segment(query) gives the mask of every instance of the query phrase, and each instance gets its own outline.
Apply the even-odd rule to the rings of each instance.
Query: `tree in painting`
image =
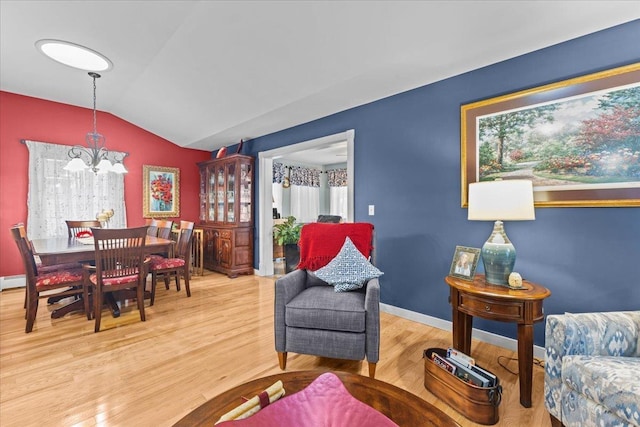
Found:
[[[505,151],[514,150],[519,142],[528,130],[532,128],[538,123],[543,121],[552,122],[554,119],[552,113],[556,106],[550,105],[526,110],[517,111],[485,118],[480,121],[479,131],[481,140],[494,140],[496,148],[495,151],[495,161],[501,169],[504,165],[504,157]]]
[[[514,177],[532,179],[535,185],[596,184],[600,183],[640,181],[640,84],[636,86],[596,95],[592,94],[551,104],[479,118],[479,152],[480,180]]]

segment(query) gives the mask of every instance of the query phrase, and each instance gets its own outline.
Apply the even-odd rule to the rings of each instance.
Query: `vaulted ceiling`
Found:
[[[59,39],[83,45],[104,54],[115,64],[113,69],[103,73],[98,82],[97,107],[184,147],[212,150],[289,127],[609,27],[640,18],[639,1],[177,1],[0,1],[0,90],[92,108],[92,83],[86,72],[56,63],[35,50],[38,39]]]

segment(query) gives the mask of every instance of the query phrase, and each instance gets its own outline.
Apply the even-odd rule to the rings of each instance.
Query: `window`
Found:
[[[126,211],[124,199],[124,175],[113,173],[95,174],[91,171],[77,172],[70,172],[63,169],[69,160],[68,153],[71,146],[33,141],[24,141],[29,150],[29,188],[27,201],[28,205],[28,234],[31,239],[58,237],[67,237],[67,229],[65,220],[88,220],[95,219],[98,213],[105,209],[114,209],[114,216],[110,219],[109,228],[126,228]]]

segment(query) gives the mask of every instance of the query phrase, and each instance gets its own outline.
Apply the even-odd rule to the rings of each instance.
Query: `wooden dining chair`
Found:
[[[38,256],[34,255],[34,259],[36,264],[37,271],[41,274],[46,272],[50,272],[58,270],[71,269],[82,268],[81,264],[77,262],[63,263],[61,264],[43,265],[40,260]],[[17,228],[18,231],[21,237],[25,238],[26,243],[29,247],[33,254],[33,248],[31,242],[28,238],[25,227],[23,223],[18,223],[11,226]]]
[[[147,235],[152,236],[157,236],[158,229],[157,220],[153,218],[150,218],[146,220],[146,225],[148,226]]]
[[[38,256],[33,255],[33,256],[38,274],[48,273],[61,270],[70,270],[82,268],[81,263],[75,262],[49,265],[43,266]],[[30,240],[29,240],[23,223],[18,223],[11,226],[17,228],[20,236],[24,238],[26,243],[33,254],[33,248]],[[61,295],[55,295],[48,297],[48,304],[52,304],[69,296]],[[25,294],[24,309],[26,309],[28,300],[26,291]],[[75,296],[79,298],[79,295]]]
[[[11,232],[20,253],[25,271],[26,280],[25,307],[26,311],[25,315],[26,321],[25,333],[32,332],[37,312],[39,299],[41,298],[78,296],[83,293],[83,272],[82,268],[64,269],[62,267],[49,271],[38,271],[31,244],[27,238],[22,224],[11,227]],[[42,295],[46,290],[47,294]]]
[[[165,282],[165,287],[169,289],[169,283],[171,278],[175,278],[177,292],[180,291],[180,275],[184,278],[187,297],[191,296],[189,280],[191,259],[191,244],[194,226],[194,222],[185,221],[181,221],[180,224],[179,234],[174,256],[169,258],[160,257],[160,258],[155,257],[150,260],[150,271],[152,275],[152,279],[151,300],[150,305],[154,305],[157,281],[159,277],[163,278]]]
[[[104,294],[126,289],[135,290],[138,309],[140,313],[141,321],[145,321],[144,302],[144,291],[147,273],[147,267],[145,263],[145,241],[147,234],[147,226],[142,227],[119,229],[104,229],[96,228],[92,229],[94,240],[96,266],[84,265],[84,288],[85,310],[88,319],[95,318],[95,332],[99,332],[104,298]],[[90,298],[93,298],[93,308],[91,308]]]
[[[158,220],[157,223],[157,237],[165,239],[170,239],[171,237],[171,232],[173,224],[173,221],[169,220]]]
[[[77,237],[77,233],[84,231],[91,231],[91,228],[101,228],[101,223],[97,220],[83,220],[79,221],[75,220],[66,220],[68,231],[68,237],[71,238]]]
[[[172,231],[173,221],[167,220],[154,220],[155,222],[156,234],[152,235],[160,238],[169,240],[172,236],[171,229]],[[159,261],[163,258],[171,258],[174,252],[170,251],[168,252],[160,253],[156,253],[149,255],[151,261],[155,260]]]

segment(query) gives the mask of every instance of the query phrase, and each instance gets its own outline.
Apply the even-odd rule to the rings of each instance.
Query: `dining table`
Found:
[[[43,266],[71,263],[95,263],[95,247],[93,243],[85,240],[80,240],[76,238],[60,237],[53,238],[35,239],[31,241],[34,255],[39,258]],[[153,236],[146,236],[145,243],[145,250],[147,254],[158,253],[163,253],[172,254],[175,243],[173,240],[160,238]],[[71,312],[84,310],[84,303],[82,299],[77,299],[72,302],[52,311],[51,318],[59,318]],[[110,300],[109,303],[114,317],[119,317],[119,308],[114,300]]]

